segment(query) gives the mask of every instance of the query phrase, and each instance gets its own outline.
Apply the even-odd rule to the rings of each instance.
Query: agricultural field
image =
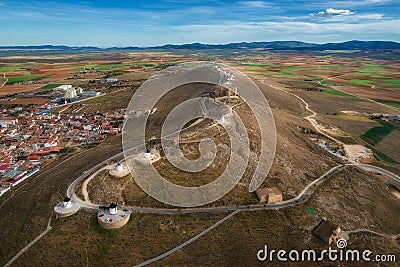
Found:
[[[322,137],[305,117],[313,114],[306,108],[305,101],[315,113],[315,122],[344,144],[361,144],[371,149],[374,155],[373,164],[399,174],[400,150],[400,124],[371,118],[369,114],[398,113],[399,98],[394,94],[398,85],[398,63],[375,59],[320,55],[297,55],[284,52],[241,56],[232,55],[213,59],[231,65],[249,75],[267,98],[275,119],[277,134],[277,144],[275,158],[267,178],[261,187],[276,187],[283,192],[284,201],[295,197],[312,181],[343,161],[330,153],[311,139]],[[398,234],[399,227],[390,214],[399,210],[388,185],[391,181],[380,175],[351,167],[346,167],[317,188],[308,202],[287,209],[258,211],[243,211],[189,246],[160,261],[160,265],[174,265],[177,261],[189,265],[238,265],[249,266],[257,263],[255,255],[268,239],[270,247],[325,248],[313,235],[312,230],[324,216],[348,230],[364,227],[389,235]],[[70,217],[51,221],[53,229],[18,259],[15,265],[48,265],[55,262],[61,262],[66,265],[122,265],[139,263],[166,251],[184,242],[225,216],[227,212],[168,215],[133,213],[127,225],[114,231],[104,230],[96,223],[96,214],[82,210]],[[1,63],[1,69],[12,82],[1,90],[10,105],[40,105],[46,102],[46,93],[63,84],[70,84],[94,91],[101,91],[101,96],[65,106],[64,114],[94,113],[126,108],[137,88],[157,71],[177,63],[204,59],[203,52],[175,54],[162,52],[130,52],[96,58],[87,54],[86,58],[66,57],[32,63]],[[45,229],[54,205],[63,199],[67,187],[77,177],[98,163],[121,151],[121,135],[115,135],[92,147],[73,147],[74,152],[64,153],[53,163],[47,166],[28,183],[15,189],[15,193],[0,199],[0,211],[7,215],[10,208],[16,212],[2,218],[2,233],[7,236],[0,252],[0,262],[4,264],[18,251]],[[211,137],[218,146],[219,153],[214,164],[201,175],[186,173],[176,169],[163,158],[153,165],[171,182],[186,186],[194,186],[210,182],[223,170],[228,158],[228,141],[224,130],[205,120],[180,135],[185,156],[190,159],[199,157],[198,137]],[[119,180],[104,175],[95,177],[88,185],[91,201],[99,205],[116,201],[121,205],[167,208],[175,208],[149,197],[128,174]],[[257,196],[247,190],[255,162],[251,161],[249,166],[238,185],[230,193],[206,207],[259,204]],[[187,86],[161,98],[148,126],[149,137],[157,137],[166,116],[180,99],[191,93]],[[244,103],[234,108],[249,129],[250,145],[253,152],[259,151],[259,133],[252,126],[257,125]],[[398,246],[388,242],[384,237],[358,233],[351,236],[351,243],[363,248],[366,243],[376,242],[382,250],[398,251]],[[97,82],[107,77],[117,77],[121,82],[113,87],[101,88],[105,83]],[[34,99],[13,94],[20,92],[43,92]],[[254,258],[242,258],[239,250]],[[375,199],[376,191],[380,191],[384,197]],[[361,97],[368,97],[387,105],[370,101]]]
[[[392,132],[396,130],[399,131],[400,129],[400,123],[380,121],[381,125],[370,129],[363,134],[362,137],[365,140],[369,143],[373,145],[375,145],[382,141],[382,140]]]
[[[381,59],[373,59],[365,57],[347,57],[343,54],[331,55],[312,55],[307,56],[294,54],[286,54],[282,52],[262,55],[253,58],[243,57],[236,57],[232,61],[234,67],[248,74],[262,78],[267,78],[274,79],[287,85],[292,89],[296,88],[302,90],[318,90],[326,94],[341,96],[347,96],[354,95],[371,99],[396,108],[400,108],[400,62]]]
[[[119,78],[137,72],[145,72],[164,68],[179,63],[192,61],[197,59],[190,57],[185,57],[167,52],[161,53],[143,52],[145,53],[125,53],[121,58],[121,60],[96,58],[90,61],[89,56],[84,60],[76,60],[75,56],[61,55],[47,58],[45,62],[36,62],[32,63],[33,58],[26,57],[27,63],[8,63],[9,58],[0,58],[0,82],[4,83],[3,74],[5,74],[8,80],[4,87],[0,92],[0,96],[4,96],[34,91],[33,92],[50,90],[64,84],[84,84],[91,80],[102,78],[115,77]]]
[[[370,114],[399,114],[400,102],[400,88],[399,84],[400,62],[393,60],[375,59],[357,56],[350,56],[346,54],[330,55],[300,55],[282,52],[259,55],[250,58],[238,56],[231,59],[233,67],[242,71],[255,79],[298,96],[305,100],[317,114],[317,120],[320,124],[329,134],[333,134],[336,138],[347,144],[354,144],[363,143],[373,150],[378,161],[384,164],[396,164],[400,162],[399,143],[394,139],[399,133],[398,126],[392,123],[369,119]]]

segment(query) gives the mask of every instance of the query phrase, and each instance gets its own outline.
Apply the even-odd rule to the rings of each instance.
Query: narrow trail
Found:
[[[51,221],[53,214],[54,213],[51,213],[46,229],[40,234],[32,241],[17,253],[11,260],[7,262],[4,266],[5,267],[11,266],[15,260],[16,260],[25,252],[32,246],[37,242],[44,236],[52,229],[51,225]]]
[[[343,146],[345,145],[344,143],[337,139],[329,135],[322,130],[321,129],[318,123],[314,117],[318,114],[315,112],[310,108],[308,103],[302,98],[292,93],[277,87],[272,84],[268,83],[267,82],[266,84],[264,80],[257,79],[258,81],[271,87],[277,90],[279,90],[295,97],[304,103],[306,110],[312,113],[312,115],[307,116],[303,117],[308,120],[317,131],[319,133],[330,139],[335,142]],[[397,111],[400,110],[396,108],[370,99],[347,93],[347,94],[351,95],[355,97],[369,101],[395,110]],[[372,145],[361,139],[360,141],[383,154],[390,157],[390,156],[383,152],[378,150],[374,145]],[[335,90],[345,93],[346,93],[346,92],[339,90],[335,88]],[[352,163],[356,163],[358,162],[354,162]]]
[[[301,101],[304,105],[306,110],[313,114],[303,117],[303,118],[307,119],[317,132],[321,134],[335,142],[341,145],[344,145],[344,143],[337,139],[325,133],[321,128],[315,118],[317,114],[316,112],[311,109],[308,103],[302,98],[290,92],[286,91],[274,86],[273,84],[267,84],[269,86],[277,90],[279,90],[295,97]],[[261,83],[266,84],[266,83],[263,80],[259,80]]]
[[[2,73],[3,77],[3,78],[5,81],[4,82],[0,87],[1,90],[7,83],[8,81],[8,78],[7,78],[5,73]]]
[[[236,210],[216,223],[205,230],[201,232],[192,238],[186,241],[180,245],[158,256],[148,260],[140,264],[136,265],[136,267],[146,266],[147,265],[153,263],[162,259],[174,253],[188,245],[217,227],[224,222],[235,215],[241,211],[237,210]]]
[[[384,234],[370,230],[369,229],[361,228],[362,229],[357,229],[349,231],[347,231],[345,232],[349,234],[360,233],[365,232],[370,233],[384,237],[390,238],[394,238],[396,235],[391,236],[391,235]]]

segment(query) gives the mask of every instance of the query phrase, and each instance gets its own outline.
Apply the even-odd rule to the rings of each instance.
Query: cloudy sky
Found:
[[[208,0],[182,1],[175,0],[129,1],[90,0],[80,1],[61,0],[57,1],[39,0],[20,1],[16,0],[0,0],[0,45],[38,45],[42,44],[93,45],[102,47],[117,46],[150,46],[171,43],[175,44],[199,42],[206,43],[221,43],[253,41],[296,40],[316,43],[337,42],[352,40],[390,40],[400,42],[400,0],[326,0],[322,1],[306,0],[254,1],[212,1]]]

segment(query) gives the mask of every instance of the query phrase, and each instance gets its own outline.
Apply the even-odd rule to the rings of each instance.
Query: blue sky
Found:
[[[385,40],[400,41],[400,0],[323,0],[317,1],[307,0],[257,1],[212,1],[208,0],[188,1],[167,0],[141,1],[104,1],[100,0],[72,1],[64,0],[58,1],[38,0],[32,1],[0,0],[0,45],[38,45],[42,44],[91,45],[103,47],[118,46],[150,46],[170,43],[177,44],[198,42],[205,43],[222,43],[252,41],[296,40],[319,43],[330,42],[338,42],[356,39],[361,40]]]

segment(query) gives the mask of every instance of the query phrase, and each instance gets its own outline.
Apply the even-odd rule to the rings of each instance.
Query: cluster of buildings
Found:
[[[372,119],[377,119],[385,121],[393,121],[400,122],[400,114],[373,114],[368,117]]]
[[[71,85],[62,85],[53,89],[53,92],[61,94],[61,100],[65,101],[64,102],[64,103],[69,102],[74,102],[78,100],[78,98],[86,98],[90,97],[99,96],[101,92],[93,91],[85,91],[80,87],[74,87]]]
[[[25,84],[29,85],[34,84],[43,84],[43,82],[41,81],[34,81],[30,80],[28,81],[24,81],[12,83],[15,85],[20,85]]]
[[[56,159],[58,153],[65,147],[70,147],[94,143],[98,143],[105,139],[107,135],[120,133],[124,118],[125,110],[118,110],[105,113],[75,114],[59,114],[51,113],[51,110],[45,110],[33,107],[25,108],[18,107],[11,109],[5,109],[0,112],[0,172],[1,190],[0,195],[37,172],[42,167],[48,164]]]

